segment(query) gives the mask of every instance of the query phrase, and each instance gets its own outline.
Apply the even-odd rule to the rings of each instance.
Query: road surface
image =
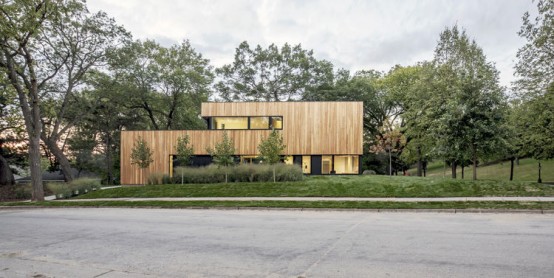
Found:
[[[204,210],[104,208],[82,208],[78,209],[36,209],[0,210],[0,277],[279,277],[554,277],[554,214],[526,214],[377,213],[373,212],[310,211]]]

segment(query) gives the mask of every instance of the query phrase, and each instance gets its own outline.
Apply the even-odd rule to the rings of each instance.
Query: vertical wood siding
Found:
[[[283,128],[282,133],[286,146],[285,155],[301,155],[362,154],[363,130],[363,102],[240,102],[238,103],[202,103],[202,117],[217,116],[283,116]],[[168,131],[123,131],[121,137],[121,184],[143,184],[150,173],[170,173],[169,156],[175,154],[175,145],[179,136],[189,135],[196,155],[207,155],[206,149],[214,147],[216,143],[221,141],[224,130],[170,130]],[[261,140],[269,135],[270,130],[225,130],[234,142],[237,155],[257,155],[257,146]],[[153,162],[145,172],[130,163],[130,156],[133,145],[140,135],[145,140],[153,151]]]

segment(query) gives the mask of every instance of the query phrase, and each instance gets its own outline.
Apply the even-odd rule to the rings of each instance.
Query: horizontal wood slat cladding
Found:
[[[363,118],[363,102],[239,102],[237,103],[202,103],[202,116],[283,116],[283,130],[281,130],[286,146],[284,153],[288,155],[303,155],[362,154]],[[121,135],[121,184],[144,184],[149,173],[169,173],[169,156],[175,154],[175,147],[178,137],[188,134],[194,149],[194,153],[198,155],[207,155],[206,148],[212,148],[222,140],[223,130],[171,130],[167,131],[123,131]],[[260,141],[269,135],[270,130],[225,130],[234,142],[237,155],[255,155]],[[133,145],[140,135],[145,140],[153,151],[153,163],[144,171],[130,163],[130,156]]]

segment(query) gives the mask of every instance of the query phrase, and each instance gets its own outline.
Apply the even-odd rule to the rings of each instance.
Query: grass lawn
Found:
[[[510,172],[510,161],[504,161],[504,162],[486,166],[478,167],[477,173],[478,179],[508,180]],[[514,181],[537,181],[538,177],[538,162],[534,159],[529,158],[525,159],[521,159],[519,165],[514,165]],[[436,161],[429,164],[427,175],[430,177],[442,177],[444,172],[446,177],[451,177],[451,170],[447,165],[445,173],[444,171],[444,162]],[[541,161],[542,167],[542,178],[543,182],[554,182],[554,160],[546,160]],[[464,175],[466,179],[471,179],[472,175],[472,171],[471,167],[466,167]],[[458,167],[457,174],[460,179],[461,177],[461,169]],[[410,173],[414,174],[418,170],[410,169]]]
[[[167,208],[196,208],[219,207],[229,207],[233,208],[246,207],[281,208],[322,208],[345,209],[515,209],[538,210],[554,210],[554,202],[522,202],[500,201],[468,202],[375,202],[353,201],[338,202],[328,201],[135,201],[91,201],[75,202],[53,201],[47,201],[45,202],[20,202],[0,203],[0,206],[8,206],[12,207],[21,206],[52,207],[124,207]]]
[[[474,182],[469,180],[457,180],[438,178],[371,176],[328,176],[308,177],[298,182],[258,183],[235,183],[168,185],[153,185],[134,187],[124,187],[97,191],[76,197],[85,199],[128,197],[139,197],[143,198],[154,197],[444,197],[497,196],[554,196],[554,187],[530,182],[517,182],[482,180]]]

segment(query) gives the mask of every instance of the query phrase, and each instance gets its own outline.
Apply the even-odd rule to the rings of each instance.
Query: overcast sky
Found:
[[[388,70],[396,64],[407,66],[423,60],[431,60],[440,32],[447,26],[460,25],[482,47],[489,61],[495,62],[500,74],[501,84],[507,86],[514,80],[513,71],[517,50],[526,42],[517,35],[524,12],[530,11],[534,14],[536,4],[529,0],[368,0],[329,0],[281,1],[275,0],[241,1],[226,0],[216,1],[182,0],[178,1],[160,0],[87,0],[89,11],[103,10],[113,17],[131,33],[135,39],[154,39],[166,47],[186,39],[216,67],[232,62],[235,49],[245,39],[252,47],[259,44],[265,47],[272,43],[278,44],[301,44],[304,49],[313,49],[316,58],[329,60],[338,68],[344,68],[353,71],[364,69]]]

